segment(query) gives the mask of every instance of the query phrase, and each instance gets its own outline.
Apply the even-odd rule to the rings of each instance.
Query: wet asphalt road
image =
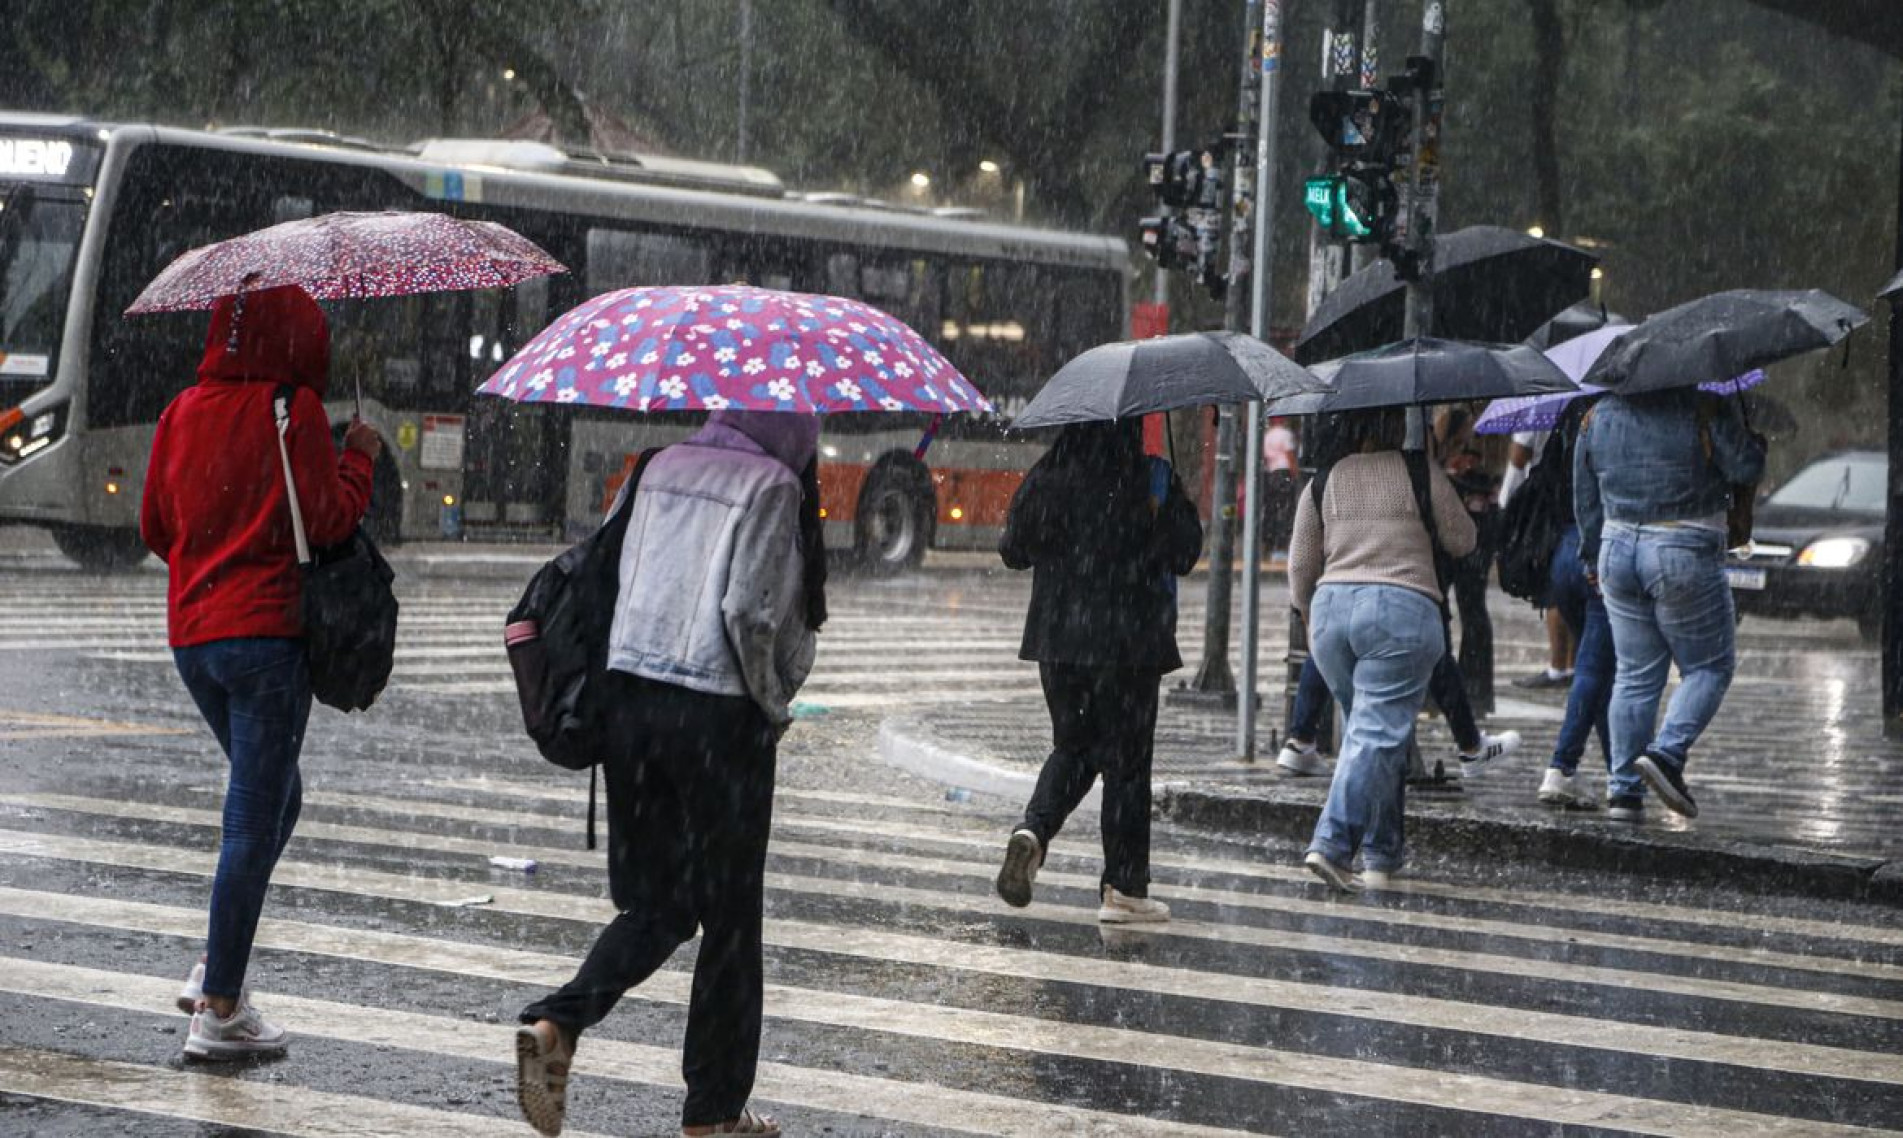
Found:
[[[1398,894],[1332,900],[1295,868],[1296,850],[1158,831],[1155,892],[1176,908],[1166,931],[1105,931],[1094,921],[1094,819],[1081,817],[1053,851],[1030,910],[1007,910],[989,884],[1016,804],[954,794],[880,764],[874,743],[883,717],[921,702],[1011,698],[1037,689],[996,620],[1023,610],[1021,578],[935,577],[906,582],[840,581],[806,711],[783,745],[767,911],[767,1025],[756,1102],[802,1134],[1848,1134],[1903,1125],[1903,921],[1894,909],[1590,878],[1508,865],[1431,862]],[[161,576],[99,579],[34,565],[0,570],[0,987],[12,1005],[0,1031],[0,1134],[528,1134],[512,1106],[508,1026],[517,1008],[566,977],[608,911],[598,856],[581,849],[585,779],[546,766],[521,735],[498,643],[515,580],[434,578],[404,582],[404,643],[393,688],[368,716],[317,711],[306,748],[304,818],[277,876],[251,974],[259,1003],[296,1036],[287,1060],[210,1072],[178,1061],[185,1023],[169,1001],[199,946],[223,770],[164,653]],[[571,1133],[673,1133],[690,946],[585,1042],[571,1099]],[[536,858],[535,874],[490,869],[490,854]]]

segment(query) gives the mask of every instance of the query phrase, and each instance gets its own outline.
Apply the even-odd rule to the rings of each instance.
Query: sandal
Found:
[[[552,1032],[556,1039],[553,1043],[534,1025],[524,1025],[516,1032],[517,1078],[517,1099],[524,1118],[540,1134],[553,1138],[561,1133],[565,1115],[566,1089],[572,1052],[562,1046],[559,1031]]]
[[[771,1116],[756,1113],[749,1109],[744,1109],[737,1118],[713,1125],[705,1134],[711,1136],[743,1135],[755,1138],[774,1138],[782,1133],[780,1126]],[[698,1135],[690,1135],[688,1127],[682,1127],[683,1138],[702,1138]]]

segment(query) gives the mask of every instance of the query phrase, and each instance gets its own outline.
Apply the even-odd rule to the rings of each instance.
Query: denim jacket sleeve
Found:
[[[1738,398],[1715,398],[1708,401],[1713,406],[1709,423],[1713,462],[1726,482],[1732,484],[1753,484],[1762,479],[1768,447],[1763,437],[1747,430]]]
[[[1599,485],[1592,461],[1592,423],[1590,419],[1580,427],[1574,450],[1573,486],[1575,518],[1580,532],[1579,554],[1589,573],[1595,572],[1604,522],[1604,514]]]

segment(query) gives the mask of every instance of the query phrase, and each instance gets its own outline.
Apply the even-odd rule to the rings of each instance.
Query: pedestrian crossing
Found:
[[[1094,920],[1095,845],[1086,831],[1056,842],[1031,909],[1007,910],[991,893],[1002,807],[793,786],[778,797],[768,872],[766,1039],[755,1099],[801,1134],[1505,1134],[1552,1131],[1689,1135],[1871,1135],[1903,1122],[1903,930],[1889,913],[1859,908],[1712,907],[1681,893],[1628,900],[1427,878],[1391,894],[1338,900],[1311,884],[1288,853],[1267,857],[1159,833],[1153,891],[1173,904],[1176,920],[1157,930],[1102,929]],[[568,978],[609,907],[597,855],[578,849],[583,787],[575,777],[475,773],[397,781],[379,793],[329,789],[312,776],[297,836],[280,865],[252,967],[258,1003],[295,1034],[287,1060],[216,1074],[176,1065],[182,1022],[169,1003],[200,942],[218,829],[218,788],[128,770],[53,789],[0,792],[0,990],[16,1011],[0,1035],[0,1130],[14,1102],[99,1111],[101,1119],[149,1118],[284,1134],[526,1134],[510,1101],[512,1013],[540,991]],[[572,1097],[571,1134],[670,1133],[691,960],[676,959],[583,1042]],[[536,860],[532,875],[490,869],[494,853]]]

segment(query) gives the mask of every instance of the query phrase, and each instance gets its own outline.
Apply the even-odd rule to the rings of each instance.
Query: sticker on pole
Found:
[[[1428,35],[1439,36],[1444,34],[1445,22],[1444,5],[1438,0],[1430,0],[1426,7],[1423,19],[1423,28]]]

